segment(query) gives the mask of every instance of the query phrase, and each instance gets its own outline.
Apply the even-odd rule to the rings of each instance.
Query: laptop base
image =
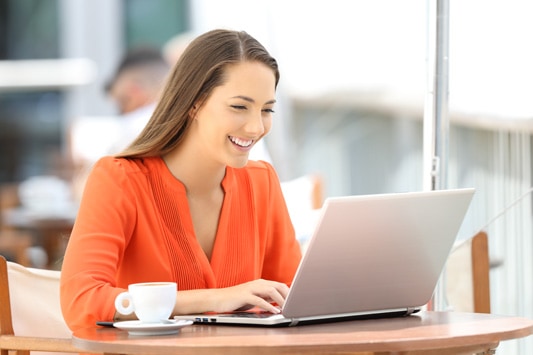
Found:
[[[335,317],[330,316],[322,318],[318,317],[298,319],[290,319],[268,313],[248,312],[234,312],[222,314],[187,315],[179,316],[175,316],[174,319],[179,320],[191,320],[196,324],[207,324],[212,325],[258,327],[283,327],[319,324],[323,324],[346,321],[392,318],[406,317],[411,315],[420,311],[420,308],[386,312],[362,314],[342,315]],[[270,317],[272,318],[272,322],[264,321]],[[255,322],[254,320],[261,319],[261,322]]]

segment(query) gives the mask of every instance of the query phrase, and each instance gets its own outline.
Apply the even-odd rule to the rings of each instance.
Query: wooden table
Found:
[[[18,208],[10,209],[3,212],[2,216],[4,224],[9,227],[15,229],[34,232],[39,244],[44,248],[48,256],[48,269],[61,269],[61,262],[76,216],[77,208],[74,208],[62,211],[37,211],[31,210],[21,207]]]
[[[446,312],[423,312],[404,318],[351,321],[284,328],[265,328],[213,325],[195,325],[183,328],[178,334],[163,336],[131,336],[125,331],[113,328],[93,328],[76,331],[73,335],[73,346],[86,351],[113,354],[142,354],[146,355],[183,354],[310,354],[367,353],[384,354],[430,354],[434,355],[455,354],[492,354],[500,341],[524,337],[533,334],[533,320],[516,317],[510,317],[485,314]]]

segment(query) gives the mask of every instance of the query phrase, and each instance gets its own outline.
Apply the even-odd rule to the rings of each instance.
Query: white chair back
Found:
[[[15,335],[20,336],[25,336],[49,338],[61,338],[70,339],[72,334],[65,322],[61,312],[59,300],[59,287],[60,271],[28,268],[16,263],[7,262],[9,282],[13,328]],[[47,352],[39,352],[39,354],[56,354]]]

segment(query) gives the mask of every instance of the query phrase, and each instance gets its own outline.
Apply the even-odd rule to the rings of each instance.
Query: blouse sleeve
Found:
[[[60,286],[60,301],[63,314],[68,326],[72,329],[94,325],[97,320],[112,320],[115,312],[113,300],[123,289],[116,287],[115,275],[134,225],[136,217],[135,208],[135,198],[128,186],[128,180],[119,160],[107,157],[97,162],[87,180],[79,211],[69,241],[63,261]]]

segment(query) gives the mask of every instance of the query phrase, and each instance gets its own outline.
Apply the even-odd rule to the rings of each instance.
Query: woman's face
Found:
[[[273,108],[275,101],[275,78],[273,70],[261,62],[240,62],[226,68],[224,77],[225,81],[223,85],[216,87],[206,101],[195,111],[192,129],[193,140],[206,156],[221,164],[236,167],[242,167],[247,164],[249,152],[255,144],[271,130]]]

